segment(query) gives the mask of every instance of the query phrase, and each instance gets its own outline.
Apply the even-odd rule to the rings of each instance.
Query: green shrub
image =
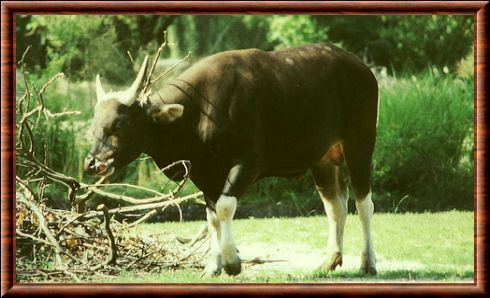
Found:
[[[271,43],[276,45],[275,48],[280,49],[295,47],[307,44],[314,43],[323,42],[327,40],[327,28],[318,25],[316,19],[303,15],[294,15],[290,16],[275,16],[271,17],[269,26],[268,39]]]
[[[417,76],[381,81],[380,95],[380,113],[376,147],[374,157],[374,188],[378,193],[378,200],[392,200],[392,206],[396,205],[403,197],[408,196],[403,203],[403,210],[422,210],[427,209],[436,210],[456,208],[473,209],[473,80],[455,77],[435,68]]]
[[[456,64],[470,49],[473,43],[473,25],[474,21],[472,16],[455,15],[451,16],[445,15],[427,15],[393,16],[386,15],[382,16],[315,16],[319,28],[328,27],[328,37],[329,41],[340,43],[342,47],[356,54],[375,65],[387,67],[391,70],[399,72],[408,68],[417,71],[424,70],[427,66],[448,67],[453,70]]]

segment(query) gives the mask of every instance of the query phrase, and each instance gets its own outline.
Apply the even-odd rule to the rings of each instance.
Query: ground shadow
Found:
[[[333,281],[340,282],[344,281],[349,282],[355,281],[370,282],[389,282],[393,281],[410,282],[444,281],[451,282],[471,282],[474,278],[474,272],[471,270],[464,270],[460,271],[454,270],[410,270],[398,269],[396,270],[386,270],[379,272],[374,276],[367,275],[360,272],[353,272],[341,271],[333,272],[318,270],[306,276],[297,276],[291,275],[288,281],[291,282],[300,282],[306,280],[319,281]]]

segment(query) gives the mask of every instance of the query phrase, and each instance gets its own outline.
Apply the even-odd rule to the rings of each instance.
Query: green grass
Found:
[[[137,274],[123,273],[112,279],[99,282],[136,283],[155,283],[210,282],[214,283],[231,282],[235,283],[250,282],[473,282],[474,272],[473,212],[452,212],[409,214],[376,214],[373,220],[373,236],[378,262],[378,276],[371,277],[360,274],[358,270],[362,243],[361,227],[357,216],[352,214],[348,216],[344,239],[344,265],[335,272],[323,272],[315,269],[326,259],[327,220],[324,216],[300,218],[276,218],[235,220],[233,224],[235,240],[243,260],[259,257],[265,259],[283,261],[258,265],[245,265],[241,274],[233,278],[223,273],[220,277],[201,279],[199,270],[184,270],[164,271],[158,274]],[[182,236],[193,236],[204,222],[145,224],[132,231],[139,234],[172,233]]]

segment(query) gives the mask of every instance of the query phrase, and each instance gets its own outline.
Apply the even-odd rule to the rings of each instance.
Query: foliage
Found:
[[[405,195],[411,196],[403,206],[409,210],[413,208],[422,209],[431,207],[436,209],[457,208],[473,209],[473,80],[460,78],[445,74],[435,68],[420,75],[385,83],[381,88],[381,97],[379,125],[374,161],[375,188],[379,193],[399,194],[400,198]]]
[[[73,79],[93,79],[97,71],[115,83],[123,83],[127,78],[126,73],[133,67],[125,52],[130,51],[135,58],[147,52],[148,47],[153,48],[159,43],[164,30],[169,30],[175,38],[171,55],[178,56],[192,50],[195,56],[199,57],[226,50],[255,47],[265,50],[280,49],[304,44],[329,41],[338,44],[378,66],[384,66],[394,71],[405,69],[422,70],[428,66],[433,66],[454,68],[459,60],[470,50],[473,40],[473,18],[468,16],[448,16],[436,15],[414,16],[322,16],[296,15],[256,16],[248,15],[216,16],[136,16],[107,15],[103,16],[19,16],[16,29],[18,38],[17,54],[18,58],[27,45],[35,44],[35,51],[40,54],[37,60],[28,61],[30,65],[38,65],[42,68],[50,68],[53,72],[64,71]]]
[[[123,56],[124,52],[121,53],[115,45],[117,45],[115,31],[107,16],[36,16],[27,25],[25,29],[32,36],[35,32],[39,32],[42,37],[41,42],[46,53],[46,64],[45,73],[50,73],[65,72],[71,80],[76,80],[82,78],[95,77],[95,71],[121,79],[119,74],[128,70],[128,59]],[[114,61],[114,65],[110,65],[106,63],[99,63],[102,61]]]
[[[63,71],[71,81],[75,81],[83,79],[93,80],[97,74],[110,79],[112,83],[121,84],[126,83],[133,67],[127,51],[131,52],[134,59],[138,57],[144,46],[151,42],[160,42],[162,34],[168,24],[164,21],[168,18],[155,16],[112,16],[108,15],[94,16],[50,16],[22,16],[18,19],[23,26],[17,28],[17,34],[20,40],[17,50],[18,58],[28,45],[36,44],[38,50],[44,54],[28,60],[28,65],[41,67],[44,73],[55,73]]]
[[[417,70],[424,70],[427,66],[454,67],[461,57],[468,53],[473,42],[473,18],[465,16],[452,16],[434,15],[386,16],[346,16],[342,17],[332,16],[320,16],[316,17],[320,26],[328,27],[328,36],[331,41],[341,43],[344,48],[355,53],[374,64],[380,66],[385,66],[395,71],[399,71],[407,68]]]
[[[319,26],[316,20],[308,16],[300,15],[293,15],[291,16],[273,16],[270,20],[270,28],[268,36],[268,40],[273,44],[277,44],[276,49],[290,48],[300,46],[305,44],[322,42],[327,40],[327,28]]]
[[[179,48],[182,54],[190,50],[198,57],[207,55],[221,51],[255,47],[260,48],[265,50],[272,49],[271,45],[267,43],[266,37],[268,29],[268,19],[246,15],[240,16],[234,15],[232,16],[183,16],[175,20],[174,25],[170,27],[171,36],[176,36],[178,50]]]

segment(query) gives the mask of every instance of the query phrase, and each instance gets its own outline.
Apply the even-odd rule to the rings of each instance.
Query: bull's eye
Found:
[[[119,119],[115,121],[112,127],[113,131],[118,131],[122,129],[127,126],[126,120],[123,120]]]

